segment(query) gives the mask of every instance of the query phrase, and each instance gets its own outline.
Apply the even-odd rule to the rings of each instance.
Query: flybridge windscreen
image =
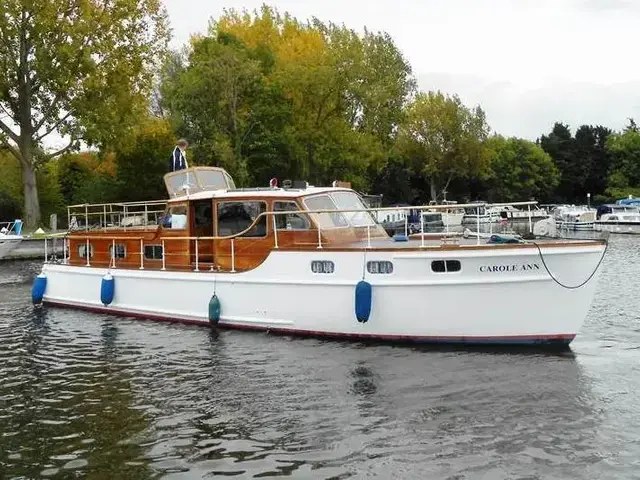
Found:
[[[176,197],[203,191],[225,190],[235,188],[234,182],[227,172],[222,169],[209,167],[195,167],[170,173],[165,176],[165,183],[170,197]]]

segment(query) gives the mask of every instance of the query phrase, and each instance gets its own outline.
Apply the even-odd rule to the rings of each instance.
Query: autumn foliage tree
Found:
[[[409,65],[387,34],[367,32],[361,35],[344,27],[318,21],[302,22],[266,6],[254,13],[228,11],[212,24],[207,36],[194,39],[180,69],[171,68],[162,85],[163,104],[180,133],[195,140],[195,158],[227,167],[240,183],[261,182],[275,175],[306,179],[312,182],[329,182],[337,178],[348,180],[361,187],[369,184],[368,169],[382,168],[394,137],[394,133],[404,114],[403,107],[415,86]]]
[[[23,177],[25,223],[30,226],[37,224],[41,217],[36,177],[38,167],[49,160],[78,146],[81,140],[89,144],[102,144],[115,137],[144,110],[146,93],[150,91],[153,66],[164,49],[168,38],[165,15],[159,0],[62,0],[58,1],[4,0],[0,3],[0,141],[20,163]],[[48,137],[55,134],[67,143],[58,150],[48,152],[43,146]]]

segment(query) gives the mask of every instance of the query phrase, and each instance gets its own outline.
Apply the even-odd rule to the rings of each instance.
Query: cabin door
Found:
[[[191,204],[191,216],[192,220],[191,229],[191,237],[213,237],[213,203],[211,199],[194,201]],[[213,240],[198,240],[197,245],[197,255],[199,268],[209,268],[213,263]],[[195,264],[196,252],[196,240],[190,240],[190,256],[193,265]]]
[[[267,216],[259,216],[266,211],[267,204],[263,199],[245,199],[221,200],[216,203],[216,211],[217,229],[216,236],[223,237],[236,236],[232,239],[215,240],[215,260],[217,268],[224,271],[241,271],[253,269],[265,260],[274,245],[273,235],[268,225]]]

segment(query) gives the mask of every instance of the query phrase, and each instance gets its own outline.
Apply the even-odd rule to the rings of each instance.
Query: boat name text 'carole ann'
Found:
[[[526,271],[539,270],[540,266],[536,263],[529,264],[522,264],[518,265],[514,264],[510,265],[482,265],[479,267],[479,271],[484,273],[487,272],[505,272],[522,271]]]

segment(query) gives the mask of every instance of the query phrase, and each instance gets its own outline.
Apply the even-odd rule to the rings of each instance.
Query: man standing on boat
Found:
[[[169,172],[172,172],[188,168],[186,157],[186,149],[189,143],[184,139],[180,139],[174,149],[169,160]]]

